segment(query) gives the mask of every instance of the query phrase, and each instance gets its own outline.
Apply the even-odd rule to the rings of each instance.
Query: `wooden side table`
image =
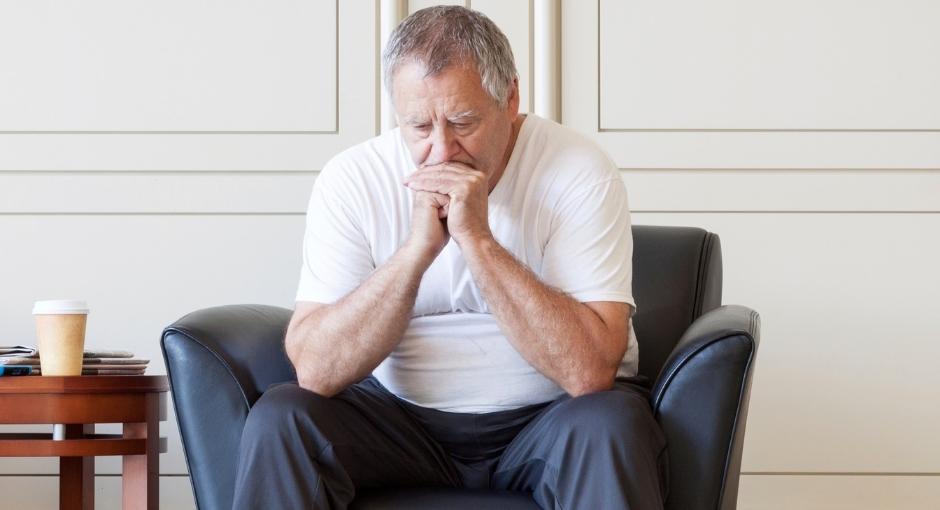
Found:
[[[166,453],[166,438],[159,437],[159,421],[166,421],[166,395],[168,384],[166,376],[30,376],[0,377],[0,424],[65,424],[66,440],[52,440],[52,433],[0,433],[0,457],[60,457],[60,510],[92,510],[94,506],[94,456],[123,455],[123,508],[157,510],[159,498],[159,453]],[[95,423],[122,423],[123,434],[95,434]]]

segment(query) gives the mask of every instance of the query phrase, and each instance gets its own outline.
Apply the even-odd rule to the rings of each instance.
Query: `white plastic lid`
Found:
[[[44,300],[35,302],[33,310],[33,315],[64,314],[89,314],[89,309],[86,302],[81,300]]]

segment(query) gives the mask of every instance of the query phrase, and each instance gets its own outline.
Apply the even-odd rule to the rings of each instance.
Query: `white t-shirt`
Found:
[[[611,301],[635,304],[632,294],[632,239],[626,190],[615,165],[595,143],[561,125],[530,114],[524,120],[506,170],[489,196],[489,225],[496,240],[537,275],[542,282],[567,293],[581,302]],[[500,411],[552,400],[565,392],[521,357],[500,330],[470,272],[456,242],[451,240],[423,276],[410,322],[399,345],[372,373],[392,393],[415,404],[445,411],[477,413]],[[340,153],[328,163],[317,178],[309,204],[297,301],[334,303],[360,285],[374,269],[385,263],[409,237],[413,194],[401,181],[416,169],[398,128]],[[638,346],[631,320],[628,348],[617,375],[635,376],[638,365]]]

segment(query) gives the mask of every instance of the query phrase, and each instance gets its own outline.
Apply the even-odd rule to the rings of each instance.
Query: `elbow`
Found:
[[[304,349],[299,339],[294,336],[293,338],[289,330],[285,342],[285,350],[287,357],[293,368],[298,386],[304,389],[326,397],[332,397],[327,388],[323,383],[321,377],[317,377],[316,375],[302,358]]]
[[[328,366],[324,366],[324,360],[309,349],[304,347],[298,339],[288,336],[285,346],[286,353],[295,373],[298,386],[304,389],[326,398],[331,398],[343,390],[344,386],[336,383]]]
[[[303,371],[297,370],[297,383],[301,388],[326,398],[331,398],[340,392],[342,388],[331,385],[321,377],[317,377],[307,371]]]
[[[616,372],[616,368],[613,370],[601,370],[580,374],[571,380],[563,389],[573,398],[593,393],[609,390],[613,388]]]
[[[308,367],[309,363],[304,362],[301,358],[301,349],[296,348],[292,349],[289,341],[287,344],[287,356],[294,370],[298,386],[304,389],[325,397],[329,398],[335,395],[338,391],[327,384],[322,375]]]
[[[284,339],[284,351],[289,361],[294,368],[299,378],[300,374],[301,360],[301,356],[303,352],[303,345],[302,338],[290,327],[289,327]]]

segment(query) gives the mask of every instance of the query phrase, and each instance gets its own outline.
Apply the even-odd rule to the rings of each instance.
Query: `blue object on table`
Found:
[[[0,365],[0,376],[30,375],[32,371],[32,367],[28,366],[2,365]]]

